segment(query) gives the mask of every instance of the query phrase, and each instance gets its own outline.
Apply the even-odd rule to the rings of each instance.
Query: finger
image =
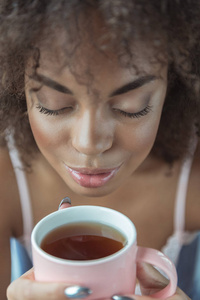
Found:
[[[66,197],[62,199],[59,205],[58,210],[70,207],[71,205],[71,199],[68,197]]]
[[[137,295],[116,295],[111,298],[114,300],[153,300],[157,299],[150,296],[150,295],[162,289],[167,285],[169,281],[154,268],[150,265],[145,263],[138,263],[137,268],[137,276],[140,283],[141,290],[144,294],[143,296]],[[169,300],[191,300],[182,290],[177,287],[176,293],[172,296],[165,299]]]
[[[186,295],[181,289],[177,287],[176,294],[166,299],[169,300],[191,300],[191,298],[188,298],[190,297]]]
[[[88,297],[92,292],[91,290],[85,287],[76,286],[68,285],[64,283],[56,283],[38,282],[34,280],[34,275],[33,268],[26,273],[18,279],[12,283],[10,285],[7,290],[7,296],[8,300],[47,300],[55,300],[78,299],[82,299]]]
[[[152,296],[147,296],[131,295],[117,295],[112,297],[113,300],[158,300],[155,298],[150,297]],[[172,296],[168,298],[165,299],[167,300],[191,300],[188,296],[183,293],[178,287],[176,293]]]
[[[146,263],[138,263],[137,266],[137,277],[140,284],[140,287],[142,294],[147,295],[149,295],[155,293],[166,287],[169,282],[167,278],[165,277],[157,270],[152,266]]]
[[[145,296],[150,295],[164,288],[169,282],[167,278],[165,277],[157,270],[152,266],[148,264],[144,263],[138,263],[137,266],[137,277],[139,281],[142,294],[147,295]],[[171,297],[170,297],[166,299],[173,300],[188,300],[190,299],[182,290],[177,287],[176,293]],[[145,299],[153,299],[150,297],[146,297],[142,296],[142,298],[135,296],[134,295],[135,299],[147,300]]]

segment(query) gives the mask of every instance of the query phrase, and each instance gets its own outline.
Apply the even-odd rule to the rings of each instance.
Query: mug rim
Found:
[[[109,208],[101,206],[89,205],[80,205],[78,206],[70,207],[66,209],[60,210],[49,214],[40,220],[34,227],[31,236],[32,252],[34,248],[34,250],[41,256],[45,259],[52,262],[59,264],[65,265],[84,266],[95,265],[105,263],[109,261],[117,259],[125,253],[132,246],[137,244],[137,234],[135,226],[131,220],[127,216],[116,210]],[[63,214],[68,214],[71,210],[84,209],[98,209],[105,210],[108,212],[114,213],[119,215],[125,219],[132,231],[132,237],[125,237],[128,241],[123,248],[112,254],[101,258],[89,260],[73,260],[60,258],[52,255],[44,251],[38,244],[40,244],[36,240],[36,236],[41,226],[47,221],[52,218],[57,218],[58,215]],[[78,223],[77,222],[71,222],[68,224]],[[55,226],[54,230],[55,229],[60,226]],[[51,230],[44,235],[46,236]],[[107,223],[106,225],[110,226]],[[98,221],[95,223],[99,223]],[[117,229],[119,228],[114,228]]]

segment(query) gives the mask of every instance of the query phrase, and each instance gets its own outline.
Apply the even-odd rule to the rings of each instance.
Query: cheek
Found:
[[[152,118],[147,122],[143,122],[143,120],[137,120],[139,121],[137,125],[128,126],[128,128],[125,128],[121,130],[119,130],[119,138],[121,138],[121,142],[123,145],[123,147],[126,151],[131,152],[135,155],[141,156],[145,156],[149,153],[153,146],[157,134],[159,123],[160,118],[154,118],[156,117]]]
[[[54,151],[54,155],[59,149],[63,142],[67,143],[69,139],[69,132],[66,127],[64,137],[63,136],[61,128],[58,124],[59,123],[52,121],[52,117],[36,115],[37,114],[30,113],[29,116],[30,125],[36,142],[41,152],[46,156]]]
[[[156,102],[154,99],[154,104],[152,110],[148,115],[137,120],[136,119],[135,125],[131,126],[130,127],[126,129],[126,133],[124,135],[124,139],[123,143],[126,150],[131,152],[135,155],[137,155],[143,157],[147,156],[151,150],[154,144],[157,135],[158,129],[160,122],[165,95],[165,90],[164,88],[161,94],[157,95],[157,99],[159,99],[160,100]]]

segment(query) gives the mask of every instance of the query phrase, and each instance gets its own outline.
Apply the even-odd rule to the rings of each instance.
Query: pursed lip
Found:
[[[74,180],[76,182],[80,185],[84,187],[91,188],[95,188],[100,187],[107,183],[111,178],[113,178],[118,171],[121,165],[117,167],[113,168],[100,169],[100,168],[95,169],[83,168],[70,167],[65,164],[65,166],[67,170]]]

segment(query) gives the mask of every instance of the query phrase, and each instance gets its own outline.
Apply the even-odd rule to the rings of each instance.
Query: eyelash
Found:
[[[142,111],[135,113],[130,113],[117,109],[114,110],[118,112],[122,115],[122,116],[130,118],[137,118],[137,119],[148,114],[151,110],[151,106],[149,105],[147,105]],[[65,108],[57,110],[50,110],[40,105],[37,105],[36,107],[39,111],[39,112],[44,114],[47,115],[52,116],[56,116],[62,113],[65,110],[70,108]]]
[[[142,111],[135,113],[130,113],[117,109],[115,110],[117,111],[122,115],[125,117],[132,118],[137,118],[137,119],[146,115],[152,110],[150,105],[147,105]]]
[[[64,110],[68,109],[70,108],[64,108],[57,110],[51,110],[44,107],[38,104],[36,107],[39,111],[39,112],[44,114],[47,115],[52,116],[56,116],[62,113]]]

